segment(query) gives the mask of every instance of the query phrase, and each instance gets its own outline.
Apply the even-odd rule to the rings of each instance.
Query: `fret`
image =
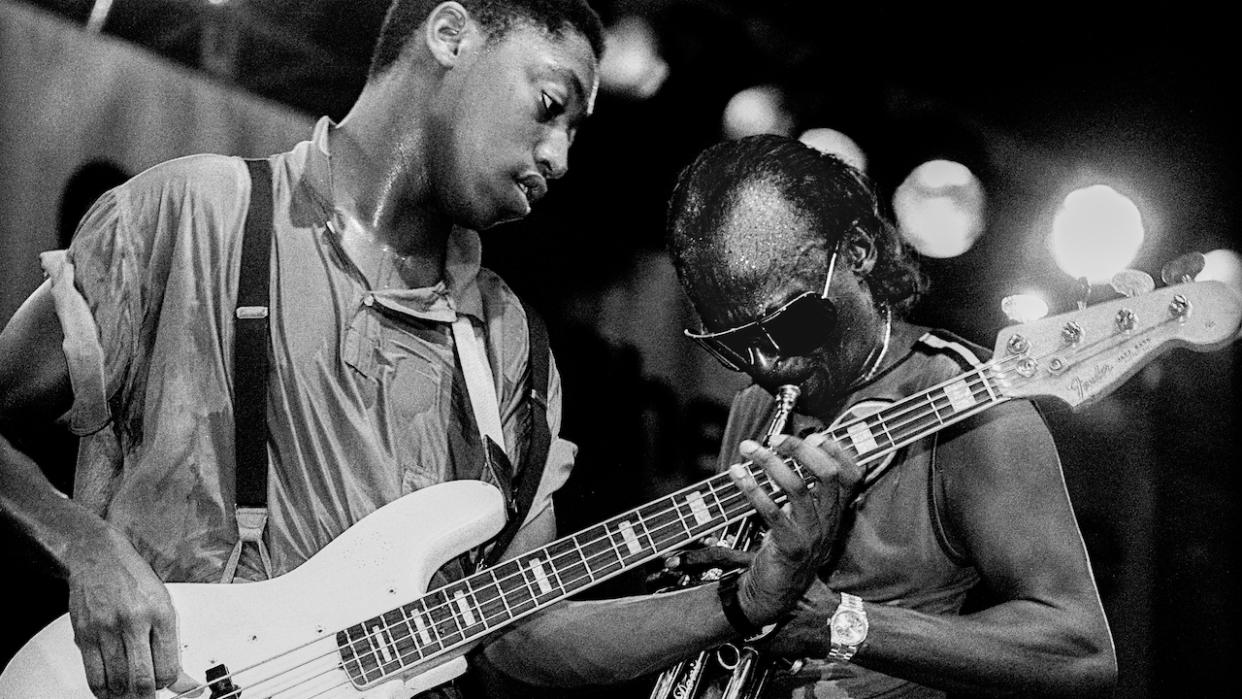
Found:
[[[393,663],[396,658],[395,653],[395,645],[385,626],[379,623],[375,623],[371,627],[368,639],[381,668],[386,665]],[[382,622],[382,617],[376,620]]]
[[[493,574],[496,579],[501,591],[501,595],[506,601],[512,616],[520,615],[537,607],[538,602],[535,594],[522,570],[521,559],[508,561],[493,569]]]
[[[554,579],[550,577],[546,562],[541,556],[529,555],[520,559],[522,563],[522,574],[526,579],[536,601],[540,605],[553,600],[558,597]]]
[[[688,493],[685,498],[686,503],[697,526],[710,525],[713,523],[713,519],[708,511],[701,492],[695,490]]]
[[[408,627],[405,622],[406,617],[402,608],[396,608],[381,615],[387,637],[391,642],[393,653],[400,660],[420,653],[420,649],[412,634],[407,632]]]
[[[551,543],[543,549],[547,554],[547,566],[552,575],[556,578],[562,591],[567,594],[573,589],[583,587],[591,582],[592,576],[588,566],[572,540],[566,539]]]
[[[452,594],[452,601],[455,606],[460,618],[466,622],[463,626],[463,631],[468,631],[470,627],[474,626],[481,623],[486,627],[486,622],[475,614],[475,609],[471,602],[471,595],[466,589],[457,589]]]
[[[939,424],[944,425],[944,421],[940,414],[939,410],[936,405],[934,397],[932,397],[932,393],[930,390],[925,396],[928,403],[932,409],[935,417]]]
[[[496,590],[498,598],[504,606],[505,612],[509,618],[513,618],[514,614],[508,602],[507,597],[496,575],[496,567],[486,569],[492,580],[492,585]]]
[[[616,547],[616,543],[606,525],[598,525],[580,533],[574,537],[574,542],[584,554],[584,558],[596,577],[605,576],[624,568],[624,562]]]
[[[508,607],[502,596],[498,587],[492,582],[486,582],[481,574],[467,579],[465,583],[471,587],[469,593],[473,602],[474,609],[485,628],[489,628],[510,618]]]
[[[437,637],[443,648],[450,646],[465,638],[452,608],[449,603],[443,587],[425,596],[423,601],[433,634]]]
[[[423,646],[419,645],[420,640],[425,646],[429,641],[418,637],[416,628],[413,624],[406,607],[397,608],[401,618],[401,623],[405,628],[402,634],[409,639],[412,646],[420,659],[425,656],[424,650]]]
[[[613,539],[613,543],[614,551],[624,566],[627,551],[630,556],[641,554],[642,550],[642,546],[632,524],[627,520],[621,520],[617,525],[616,533],[620,538],[620,544],[624,546],[624,552],[615,539]]]
[[[374,631],[370,629],[364,629],[362,640],[365,646],[366,657],[364,656],[366,664],[374,663],[374,671],[382,677],[383,671],[383,659],[379,652],[374,636]],[[372,671],[368,669],[366,675]]]
[[[731,515],[721,498],[716,486],[718,478],[714,478],[707,481],[711,495],[715,502],[716,509],[720,512],[720,519],[723,527],[723,522],[729,519]]]
[[[652,543],[652,549],[657,552],[664,548],[690,537],[690,531],[682,519],[680,513],[676,507],[668,507],[669,497],[643,508],[660,507],[664,508],[647,515],[643,514],[641,510],[637,513],[645,524],[648,538]]]
[[[885,445],[881,445],[881,449],[891,449],[896,442],[889,428],[887,414],[888,408],[878,411],[874,414],[868,417],[868,421],[877,426],[883,431],[884,436],[889,442]]]
[[[971,389],[961,379],[946,386],[943,390],[952,407],[955,412],[962,412],[975,406],[977,402]]]
[[[578,541],[576,534],[570,538],[570,542],[589,578],[589,583],[594,583],[596,578],[595,573],[582,548]]]
[[[408,619],[413,622],[412,635],[418,639],[425,646],[430,646],[434,640],[430,633],[428,626],[421,611],[414,610],[412,614],[407,615]],[[410,607],[415,607],[415,605],[410,605]]]
[[[859,456],[867,452],[876,450],[879,446],[874,437],[869,426],[863,420],[849,425],[846,429],[850,441]]]
[[[351,629],[362,629],[358,625],[341,631],[336,634],[337,644],[344,668],[354,683],[359,685],[367,683],[367,671],[358,652],[357,643],[351,636]]]
[[[976,371],[989,395],[989,402],[994,403],[998,401],[998,397],[992,387],[990,382],[984,372],[984,366],[980,365],[976,370]]]
[[[470,637],[469,627],[475,624],[465,622],[466,618],[462,614],[458,604],[457,596],[455,593],[460,590],[454,590],[449,587],[441,588],[444,596],[444,605],[457,627],[457,633],[461,637],[450,640],[452,644],[465,640]]]
[[[652,550],[659,550],[651,534],[651,527],[646,522],[641,509],[634,511],[635,516],[638,518],[638,525],[641,529],[643,534],[647,537],[649,543]],[[657,503],[652,504],[658,504],[658,500]]]

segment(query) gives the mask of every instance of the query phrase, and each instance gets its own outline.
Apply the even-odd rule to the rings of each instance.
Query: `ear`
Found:
[[[442,67],[449,68],[455,65],[461,56],[464,40],[470,27],[471,21],[468,11],[458,2],[444,2],[434,8],[429,15],[425,23],[425,40],[432,56]]]
[[[878,254],[877,248],[872,237],[862,229],[856,226],[848,235],[843,247],[843,255],[851,270],[860,276],[866,276],[874,267]]]

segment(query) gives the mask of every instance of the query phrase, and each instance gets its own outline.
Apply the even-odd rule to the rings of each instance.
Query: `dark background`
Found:
[[[932,157],[952,157],[978,173],[988,197],[986,233],[970,251],[954,259],[924,261],[933,290],[913,312],[914,321],[946,327],[987,347],[1002,324],[999,298],[1032,287],[1046,290],[1058,311],[1073,307],[1072,283],[1054,266],[1042,240],[1049,215],[1067,191],[1089,181],[1105,181],[1145,205],[1149,236],[1134,265],[1158,277],[1161,264],[1182,252],[1238,247],[1239,155],[1236,60],[1224,17],[1143,13],[1135,6],[1115,13],[1025,4],[1001,10],[844,8],[788,0],[699,2],[684,0],[593,2],[607,22],[633,11],[655,26],[671,77],[654,98],[635,102],[605,92],[573,150],[571,173],[528,220],[485,234],[485,261],[546,316],[565,382],[565,435],[581,446],[577,470],[557,502],[566,533],[653,497],[652,486],[694,479],[696,457],[711,451],[726,406],[644,375],[642,354],[632,344],[609,339],[567,311],[576,297],[597,294],[625,280],[637,255],[662,248],[663,205],[679,168],[720,137],[720,116],[728,97],[753,84],[774,83],[785,91],[799,129],[826,126],[846,132],[866,151],[876,184],[887,197],[912,166]],[[1235,346],[1207,356],[1179,350],[1154,363],[1110,398],[1079,413],[1046,406],[1116,639],[1122,672],[1119,696],[1201,696],[1232,675],[1230,664],[1238,649],[1237,375]],[[116,0],[103,30],[313,115],[343,116],[357,93],[386,3],[382,0],[234,1],[220,8],[189,0]],[[60,592],[42,579],[33,584],[14,638],[45,621]],[[204,27],[230,21],[239,42],[229,64],[205,60]],[[92,4],[83,0],[47,0],[35,3],[84,22]],[[636,591],[638,575],[606,584],[595,595]],[[591,695],[645,696],[645,687],[635,686]]]

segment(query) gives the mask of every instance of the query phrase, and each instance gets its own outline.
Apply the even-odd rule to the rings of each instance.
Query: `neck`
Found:
[[[402,262],[403,274],[412,285],[423,286],[435,283],[441,277],[447,241],[452,229],[452,221],[442,209],[431,186],[426,164],[423,130],[417,127],[412,117],[387,117],[376,120],[368,115],[384,112],[369,104],[377,99],[365,94],[339,127],[329,131],[329,185],[335,215],[343,220],[342,233],[347,247],[364,258],[376,255],[396,255]]]

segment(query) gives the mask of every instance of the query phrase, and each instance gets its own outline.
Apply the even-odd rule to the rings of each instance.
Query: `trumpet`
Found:
[[[657,678],[649,699],[695,699],[702,688],[704,679],[713,662],[732,674],[725,686],[723,699],[752,699],[758,696],[770,669],[769,664],[762,662],[758,651],[751,646],[740,646],[730,643],[713,650],[705,650],[664,670]],[[782,432],[792,412],[800,391],[796,385],[779,386],[775,399],[775,409],[762,438],[762,444],[767,447],[774,436]],[[748,517],[724,529],[716,545],[743,551],[753,549],[762,536],[762,530],[754,520]],[[697,576],[683,575],[674,587],[680,589],[713,581],[719,578],[724,572],[721,568],[712,568]]]

